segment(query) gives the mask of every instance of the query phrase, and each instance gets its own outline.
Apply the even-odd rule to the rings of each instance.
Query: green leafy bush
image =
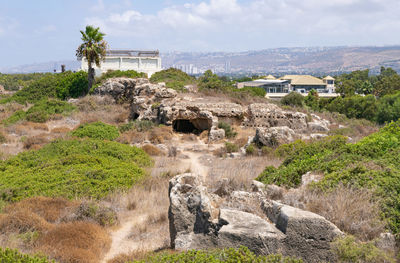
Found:
[[[213,263],[233,262],[250,263],[299,263],[304,262],[300,259],[297,259],[280,255],[257,256],[246,247],[240,247],[242,248],[235,249],[231,248],[227,249],[222,249],[209,251],[201,250],[193,250],[185,252],[174,254],[165,253],[161,253],[150,255],[146,258],[144,260],[134,261],[131,263],[150,263],[155,262],[159,263],[176,262],[206,263],[212,262]]]
[[[37,102],[46,98],[52,98],[65,99],[73,97],[78,97],[86,94],[87,86],[88,85],[87,78],[87,73],[81,71],[74,73],[69,71],[64,73],[54,74],[46,74],[42,77],[32,82],[27,86],[15,93],[12,97],[2,100],[3,103],[11,101],[15,101],[22,104],[27,103],[25,102],[33,103]]]
[[[140,73],[134,70],[128,70],[124,71],[118,70],[109,70],[105,73],[103,73],[100,77],[96,78],[96,79],[95,83],[97,84],[101,83],[106,80],[112,78],[122,77],[131,78],[147,78],[147,74],[145,73]]]
[[[281,104],[283,105],[295,107],[301,107],[303,106],[304,98],[300,93],[296,92],[292,92],[282,98],[281,100]]]
[[[225,144],[226,152],[229,153],[238,152],[239,148],[239,146],[233,143],[227,142],[225,142]]]
[[[0,248],[0,262],[5,263],[48,263],[53,262],[55,261],[50,261],[43,257],[39,256],[32,256],[24,254],[21,253],[16,250],[14,250],[7,248]]]
[[[300,185],[302,175],[310,171],[321,172],[325,174],[324,178],[312,186],[324,191],[334,188],[341,184],[361,188],[365,187],[373,190],[377,198],[382,201],[381,207],[383,219],[387,222],[393,233],[400,233],[400,193],[400,144],[400,122],[389,124],[376,133],[372,134],[353,144],[346,143],[346,137],[338,136],[328,137],[320,141],[306,143],[299,141],[278,147],[275,154],[286,158],[278,169],[267,168],[257,179],[267,184],[275,184],[295,187]]]
[[[88,138],[112,141],[119,137],[119,133],[118,128],[112,125],[106,124],[102,122],[93,122],[95,123],[90,123],[81,125],[75,130],[71,132],[71,135],[81,138]]]
[[[251,143],[253,144],[248,145],[246,148],[246,154],[249,155],[255,155],[258,151],[257,146],[256,148],[255,144]]]
[[[195,83],[195,79],[179,69],[169,68],[170,69],[163,70],[155,73],[151,76],[150,80],[152,83],[165,82],[167,87],[179,91],[184,91],[184,89],[183,89],[185,85],[193,84]]]
[[[22,86],[22,88],[27,86],[32,82],[45,76],[46,75],[51,74],[49,73],[40,73],[20,74],[1,74],[0,72],[0,85],[2,85],[5,89],[6,90],[16,91],[20,89]]]
[[[381,250],[374,245],[373,242],[364,242],[366,243],[357,242],[354,237],[350,236],[345,237],[337,240],[333,243],[332,248],[334,252],[338,258],[338,262],[354,262],[377,263],[393,263],[397,261],[392,257],[385,252],[386,251]]]
[[[1,180],[0,191],[0,199],[8,202],[39,195],[53,197],[64,197],[71,198],[82,197],[101,198],[117,189],[126,189],[146,175],[142,168],[151,165],[151,158],[140,149],[115,142],[87,139],[83,140],[61,140],[53,142],[36,151],[23,152],[5,161],[0,162],[0,176]]]
[[[248,93],[249,95],[261,97],[265,97],[266,93],[265,89],[260,87],[245,87],[240,89],[236,89],[233,91],[237,92]]]
[[[222,122],[222,121],[218,123],[218,128],[223,129],[225,132],[225,137],[228,138],[232,138],[236,137],[237,133],[238,132],[236,132],[232,129],[231,125],[225,122]]]
[[[44,99],[39,101],[25,112],[21,110],[17,111],[4,122],[6,124],[11,124],[21,120],[26,120],[34,122],[43,123],[50,119],[50,118],[56,114],[67,114],[71,112],[76,109],[76,107],[66,102],[55,99]]]

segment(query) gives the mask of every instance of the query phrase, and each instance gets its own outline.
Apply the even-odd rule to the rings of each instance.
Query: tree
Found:
[[[106,35],[99,30],[101,29],[89,25],[87,25],[85,31],[80,31],[82,35],[82,39],[83,43],[79,46],[76,52],[77,57],[82,58],[86,58],[88,65],[88,93],[91,89],[94,81],[95,72],[93,66],[94,63],[98,67],[100,67],[100,62],[104,60],[106,54],[107,46],[108,48],[107,42],[102,39]]]

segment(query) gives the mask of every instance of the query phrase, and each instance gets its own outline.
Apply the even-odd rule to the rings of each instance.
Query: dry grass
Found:
[[[272,158],[262,157],[243,157],[245,158],[229,159],[220,159],[217,161],[213,161],[209,171],[209,175],[207,179],[207,184],[211,189],[215,188],[215,182],[220,180],[223,178],[228,178],[230,187],[234,190],[250,190],[251,183],[265,168],[267,166],[271,165],[276,167],[280,165],[281,160]]]
[[[286,203],[296,206],[296,202],[300,201],[304,206],[305,209],[323,216],[328,220],[335,224],[338,228],[347,233],[354,235],[364,242],[379,237],[380,233],[384,232],[385,228],[385,223],[380,218],[380,211],[378,202],[376,202],[372,192],[367,189],[357,189],[350,187],[340,186],[333,191],[326,193],[315,191],[299,191],[298,195],[290,200],[285,200]],[[296,198],[295,202],[292,201]]]
[[[64,223],[60,223],[66,214],[78,206],[80,202],[67,200],[62,198],[34,197],[7,206],[4,210],[4,213],[0,214],[0,245],[4,247],[10,247],[19,249],[27,253],[43,253],[48,256],[61,262],[99,262],[104,252],[108,250],[111,241],[106,230],[97,224],[90,222],[76,221]]]
[[[53,223],[60,219],[63,215],[66,210],[78,206],[78,202],[69,201],[69,200],[62,198],[38,197],[31,197],[33,198],[26,199],[16,203],[11,204],[6,207],[4,211],[8,213],[19,211],[28,211],[42,218],[48,222]]]
[[[171,127],[167,126],[163,126],[159,127],[156,127],[150,130],[148,137],[149,141],[153,143],[154,144],[161,144],[168,140],[171,140],[173,136],[173,132]]]
[[[139,144],[144,142],[145,140],[146,142],[146,133],[142,132],[139,132],[135,130],[130,130],[120,135],[120,137],[116,139],[116,141],[121,143],[128,144]]]
[[[151,156],[156,156],[165,155],[165,153],[163,152],[157,147],[151,144],[147,144],[141,147],[141,149],[142,149],[148,154]]]
[[[48,127],[46,123],[40,123],[28,122],[24,122],[20,125],[24,125],[27,129],[31,129],[45,131],[49,131]]]
[[[163,176],[173,176],[175,175],[184,173],[190,169],[191,165],[192,164],[184,162],[180,159],[172,157],[158,157],[154,158],[155,163],[153,168],[149,171],[152,177]]]
[[[31,149],[39,149],[46,144],[52,139],[50,135],[48,134],[40,134],[38,135],[26,138],[23,141],[23,145],[24,149],[30,150]]]
[[[108,96],[85,96],[74,103],[78,107],[79,111],[73,115],[74,118],[80,120],[81,125],[82,124],[100,121],[111,124],[117,124],[124,123],[128,119],[129,115],[129,105],[115,104],[113,99]]]
[[[103,253],[109,249],[111,241],[105,229],[95,224],[87,222],[73,222],[67,223],[60,224],[45,233],[38,241],[39,246],[38,250],[61,262],[99,262],[103,255]]]
[[[15,102],[11,102],[4,104],[0,105],[0,121],[2,121],[8,118],[15,112],[19,110],[22,110],[26,107],[23,105],[19,104]]]
[[[20,234],[28,232],[34,232],[32,231],[43,232],[48,230],[51,228],[51,224],[49,223],[43,218],[34,213],[27,210],[17,210],[9,213],[0,215],[0,233],[5,234],[9,234],[16,233]]]
[[[51,133],[61,134],[65,134],[70,132],[71,130],[70,128],[66,127],[57,127],[53,129],[52,128]]]

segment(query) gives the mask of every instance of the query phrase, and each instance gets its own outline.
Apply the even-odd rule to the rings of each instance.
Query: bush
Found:
[[[354,237],[350,236],[345,237],[337,240],[333,243],[332,248],[334,252],[337,256],[339,261],[337,262],[354,262],[377,263],[382,262],[380,263],[396,262],[395,258],[394,258],[389,255],[384,251],[379,249],[371,242],[362,243],[356,241]]]
[[[145,73],[140,73],[134,70],[128,70],[124,71],[118,70],[109,70],[105,73],[103,73],[100,77],[96,78],[95,83],[96,84],[100,84],[104,81],[111,78],[125,77],[128,78],[147,78],[147,74]]]
[[[292,92],[282,98],[280,102],[283,105],[295,107],[301,107],[303,106],[304,96],[297,92]]]
[[[233,143],[227,142],[225,142],[225,144],[226,152],[229,153],[238,152],[239,150],[239,146]]]
[[[53,116],[57,114],[62,114],[66,115],[66,114],[70,113],[76,109],[76,107],[66,102],[55,99],[45,99],[38,101],[35,105],[31,107],[25,112],[21,110],[14,113],[14,114],[4,121],[5,124],[12,124],[18,121],[23,120],[27,120],[33,122],[39,123],[43,123],[49,120]]]
[[[237,92],[247,93],[253,96],[256,96],[264,98],[266,94],[266,92],[264,88],[258,87],[245,87],[243,88],[234,90]]]
[[[257,146],[256,148],[255,144],[251,143],[253,144],[249,144],[251,145],[247,146],[246,150],[246,154],[249,155],[255,155],[258,151]]]
[[[87,78],[87,73],[81,71],[74,73],[69,71],[64,73],[54,74],[46,74],[41,78],[37,79],[21,90],[17,92],[11,97],[4,100],[1,102],[15,101],[19,103],[23,104],[27,102],[34,103],[47,98],[52,98],[65,99],[73,97],[73,98],[81,96],[86,94],[87,89],[88,85]]]
[[[118,128],[112,125],[106,124],[102,122],[93,122],[95,123],[90,123],[82,125],[81,125],[75,130],[71,132],[71,135],[81,138],[85,138],[85,137],[94,139],[107,140],[112,141],[119,137],[119,133]]]
[[[174,254],[165,253],[151,254],[142,260],[136,261],[132,261],[132,263],[146,262],[147,263],[158,262],[156,263],[179,262],[205,263],[207,262],[219,263],[226,262],[234,262],[251,263],[255,262],[274,263],[299,263],[304,262],[300,259],[297,259],[280,255],[257,256],[246,247],[241,247],[237,249],[229,248],[209,251],[201,250],[193,250],[185,252]]]
[[[297,142],[279,147],[276,151],[284,154],[280,154],[287,157],[278,169],[266,169],[257,179],[267,184],[275,184],[295,187],[300,185],[302,175],[310,171],[320,172],[325,175],[322,180],[311,186],[322,191],[330,191],[340,185],[371,189],[376,197],[383,200],[380,206],[383,218],[388,224],[393,233],[400,233],[400,199],[396,198],[400,195],[400,169],[398,164],[400,160],[400,122],[389,124],[376,133],[372,134],[353,144],[346,143],[346,138],[342,136],[325,137],[323,140],[309,143]]]
[[[43,257],[39,256],[34,256],[26,255],[21,253],[16,250],[14,250],[7,248],[0,248],[0,262],[5,263],[17,263],[15,262],[22,263],[48,263],[53,262],[55,261],[50,261]]]
[[[100,198],[105,196],[117,189],[127,189],[146,175],[142,167],[148,166],[152,163],[149,157],[141,149],[113,142],[87,139],[85,140],[61,140],[48,144],[39,150],[24,152],[5,161],[0,162],[0,176],[2,180],[0,187],[0,199],[8,202],[39,195],[54,197],[63,197],[70,198],[83,197]]]
[[[162,153],[160,149],[159,148],[155,146],[150,144],[147,144],[141,147],[141,149],[142,149],[148,154],[151,156],[157,156],[162,155]]]
[[[400,92],[396,93],[398,94],[392,95],[387,95],[378,100],[377,118],[377,122],[381,124],[386,123],[384,122],[397,121],[400,117]]]
[[[225,132],[225,137],[228,138],[232,138],[236,137],[237,133],[238,132],[236,132],[232,129],[231,125],[225,122],[219,122],[218,124],[218,128],[223,129]]]
[[[184,89],[183,89],[185,85],[193,84],[195,83],[195,79],[179,69],[169,68],[170,69],[163,70],[155,73],[151,76],[150,80],[152,83],[165,82],[167,87],[179,91],[184,91]]]

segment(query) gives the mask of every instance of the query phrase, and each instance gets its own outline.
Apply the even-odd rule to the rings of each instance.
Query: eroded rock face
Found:
[[[281,127],[259,128],[256,129],[256,134],[254,140],[257,144],[267,146],[274,147],[276,146],[294,141],[298,136],[295,132],[295,131],[286,126],[281,126]]]
[[[256,138],[260,144],[267,145],[271,145],[275,137],[279,143],[286,143],[298,138],[301,133],[327,131],[329,123],[315,115],[312,122],[307,123],[307,116],[305,113],[285,111],[273,104],[263,103],[255,103],[245,107],[238,104],[226,101],[210,102],[206,99],[186,97],[178,97],[176,91],[165,87],[165,83],[151,84],[148,79],[140,78],[136,79],[124,78],[113,78],[107,80],[102,86],[98,87],[94,90],[94,94],[103,95],[110,95],[117,102],[125,102],[131,104],[131,118],[141,120],[149,120],[161,124],[169,125],[173,126],[174,130],[180,132],[194,132],[199,133],[205,130],[209,130],[209,141],[217,141],[223,139],[225,135],[222,129],[218,129],[218,121],[225,121],[246,127],[258,128]]]
[[[231,205],[231,207],[222,207],[215,204],[221,204],[219,197],[208,192],[207,188],[202,185],[199,177],[193,174],[184,174],[177,176],[171,180],[169,189],[170,201],[169,216],[171,244],[174,248],[180,250],[235,247],[246,246],[257,254],[281,253],[285,255],[303,258],[308,262],[335,262],[334,256],[330,250],[330,243],[338,236],[342,234],[336,226],[319,215],[269,200],[262,192],[266,188],[257,183],[257,192],[250,193],[241,191],[234,192],[227,199],[231,202],[244,202],[248,200],[241,200],[252,198],[259,201],[260,210],[264,212],[264,218],[251,212],[245,212],[234,208],[242,205]]]

